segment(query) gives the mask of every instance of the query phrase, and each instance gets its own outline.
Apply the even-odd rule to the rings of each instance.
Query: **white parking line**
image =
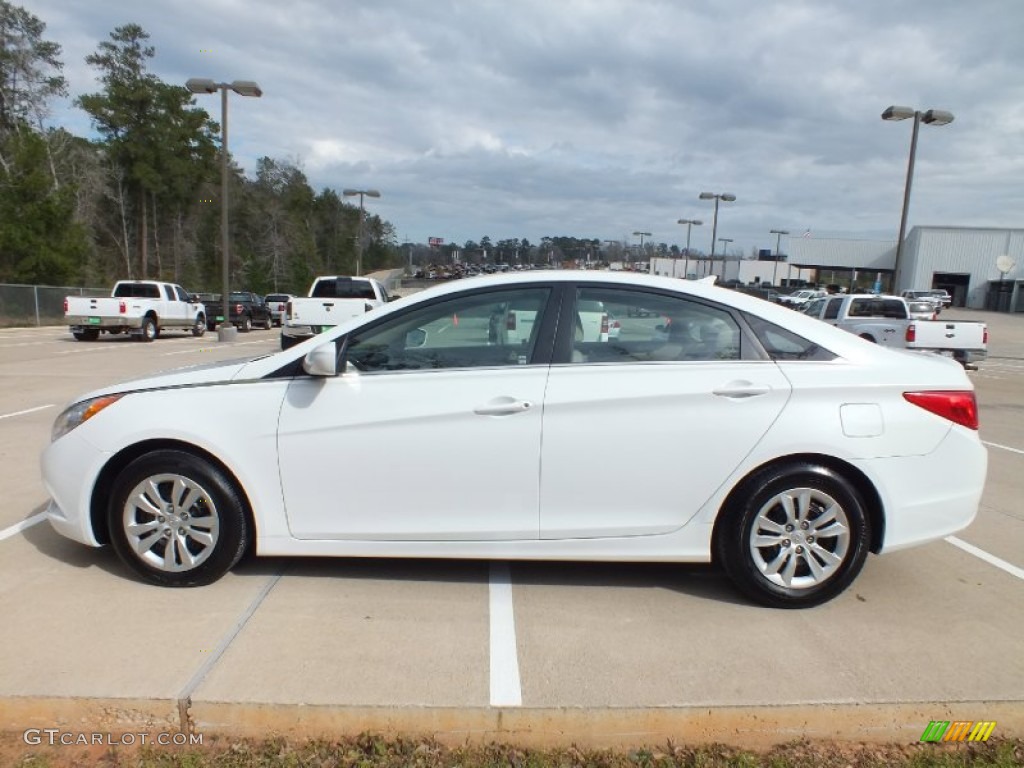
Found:
[[[0,415],[0,420],[43,410],[47,408],[54,407],[54,404],[48,404],[40,406],[16,412]]]
[[[947,536],[945,541],[982,560],[1002,570],[1019,579],[1024,580],[1024,569],[1018,567],[970,544],[954,536]]]
[[[13,536],[28,528],[33,526],[45,520],[45,513],[38,513],[10,527],[0,531],[0,541],[4,540]]]
[[[522,706],[522,700],[514,617],[510,570],[508,563],[491,563],[490,568],[490,706]]]
[[[1024,455],[1024,450],[1023,450],[986,441],[981,441],[984,445]]]

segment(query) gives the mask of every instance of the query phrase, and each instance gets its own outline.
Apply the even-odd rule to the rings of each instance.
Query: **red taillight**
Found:
[[[241,304],[237,304],[234,309],[235,314],[242,314],[244,310],[242,305]]]
[[[916,341],[916,325],[912,323],[907,325],[905,333],[905,342],[911,343]]]
[[[976,399],[974,391],[925,391],[923,392],[907,392],[903,393],[904,398],[909,402],[939,416],[947,419],[957,424],[976,430],[978,429],[978,412]]]
[[[63,302],[63,309],[64,313],[67,313],[68,311],[69,304],[67,299],[65,298]]]
[[[986,346],[988,343],[989,337],[988,332],[987,325],[983,326],[983,342]]]
[[[607,314],[603,314],[601,319],[600,334],[607,335],[609,330],[609,320]]]
[[[506,325],[506,330],[511,331],[515,331],[517,327],[516,313],[514,311],[510,311],[507,316]]]
[[[614,329],[621,329],[620,321],[616,320],[612,322],[610,327]]]
[[[126,302],[122,301],[119,304],[119,313],[124,314],[126,313]]]

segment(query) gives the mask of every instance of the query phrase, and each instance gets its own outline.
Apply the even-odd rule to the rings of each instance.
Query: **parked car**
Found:
[[[256,293],[244,291],[234,291],[229,294],[229,305],[230,321],[242,332],[247,333],[254,327],[259,327],[265,329],[270,329],[272,325],[271,313],[263,298]]]
[[[272,322],[275,327],[280,327],[284,320],[288,302],[294,297],[290,294],[282,293],[273,293],[265,296],[264,300],[270,310]]]
[[[802,289],[787,295],[780,295],[778,301],[781,305],[796,309],[798,309],[807,304],[811,300],[827,295],[826,291],[815,289]]]
[[[805,313],[877,344],[931,352],[951,356],[966,367],[971,366],[987,357],[988,330],[984,323],[965,321],[933,321],[929,318],[923,321],[912,319],[906,300],[901,297],[871,294],[851,294],[817,298],[808,303]]]
[[[324,276],[316,278],[310,288],[308,297],[293,298],[287,304],[280,342],[282,350],[300,343],[317,334],[330,329],[352,318],[385,305],[390,299],[384,286],[374,278],[345,276]]]
[[[910,318],[921,320],[934,320],[938,319],[939,309],[934,302],[928,299],[919,299],[915,300],[908,300],[907,305]]]
[[[179,285],[157,281],[141,280],[123,280],[116,283],[108,297],[66,296],[63,303],[65,319],[74,338],[79,341],[96,341],[101,333],[116,334],[125,333],[144,341],[154,341],[164,330],[175,329],[191,332],[195,336],[202,336],[206,330],[206,309],[202,302]]]
[[[349,319],[293,348],[275,354],[175,371],[100,389],[79,398],[58,416],[41,462],[50,522],[59,533],[90,546],[110,545],[137,576],[163,586],[196,586],[216,581],[247,552],[271,555],[718,562],[743,594],[770,607],[807,607],[840,595],[863,568],[869,552],[882,553],[947,537],[967,527],[978,512],[988,457],[978,434],[978,409],[971,380],[952,360],[874,345],[851,333],[745,294],[705,284],[640,274],[545,270],[452,282]],[[606,333],[575,340],[578,309],[597,305],[614,312],[624,326],[618,339]],[[532,331],[493,344],[488,320],[495,305],[530,314]],[[597,446],[622,446],[611,482],[604,461],[580,461]],[[380,491],[381,467],[402,467],[402,481]],[[625,306],[643,306],[654,318],[627,318]]]

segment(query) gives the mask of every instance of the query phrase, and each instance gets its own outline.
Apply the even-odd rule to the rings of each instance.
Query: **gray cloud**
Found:
[[[47,36],[62,44],[73,94],[97,88],[83,59],[115,26],[135,21],[149,32],[158,51],[152,69],[170,83],[194,76],[258,80],[266,96],[231,100],[231,149],[249,170],[260,155],[299,159],[315,186],[372,186],[383,191],[372,207],[411,240],[436,235],[450,240],[561,235],[618,239],[639,228],[655,233],[654,240],[680,244],[686,237],[677,217],[711,219],[711,205],[696,198],[701,191],[733,192],[738,199],[720,210],[720,235],[735,238],[734,248],[774,247],[768,228],[891,239],[897,233],[911,123],[884,123],[878,116],[889,103],[948,109],[957,115],[950,127],[922,127],[910,224],[1021,225],[1021,166],[1024,162],[1024,16],[1018,0],[881,0],[767,3],[751,0],[688,2],[645,0],[431,0],[339,1],[210,0],[202,4],[101,0],[72,9],[62,0],[34,0],[31,10],[48,24]],[[53,117],[75,130],[88,130],[85,118],[66,104]],[[695,246],[710,247],[709,226],[694,231]]]

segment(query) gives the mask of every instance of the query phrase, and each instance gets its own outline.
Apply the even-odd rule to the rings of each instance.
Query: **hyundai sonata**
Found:
[[[698,282],[639,275],[579,271],[516,273],[439,286],[356,317],[289,350],[256,359],[181,370],[93,392],[70,405],[56,420],[42,463],[52,525],[61,533],[91,547],[109,544],[141,578],[165,586],[198,586],[217,580],[249,550],[274,555],[718,562],[742,593],[766,606],[801,607],[823,603],[847,588],[871,552],[882,553],[944,537],[966,527],[976,514],[987,468],[972,385],[960,365],[939,356],[889,349],[751,296]],[[618,334],[579,334],[578,309],[599,304],[621,323]],[[608,472],[607,451],[616,452],[615,472]]]

